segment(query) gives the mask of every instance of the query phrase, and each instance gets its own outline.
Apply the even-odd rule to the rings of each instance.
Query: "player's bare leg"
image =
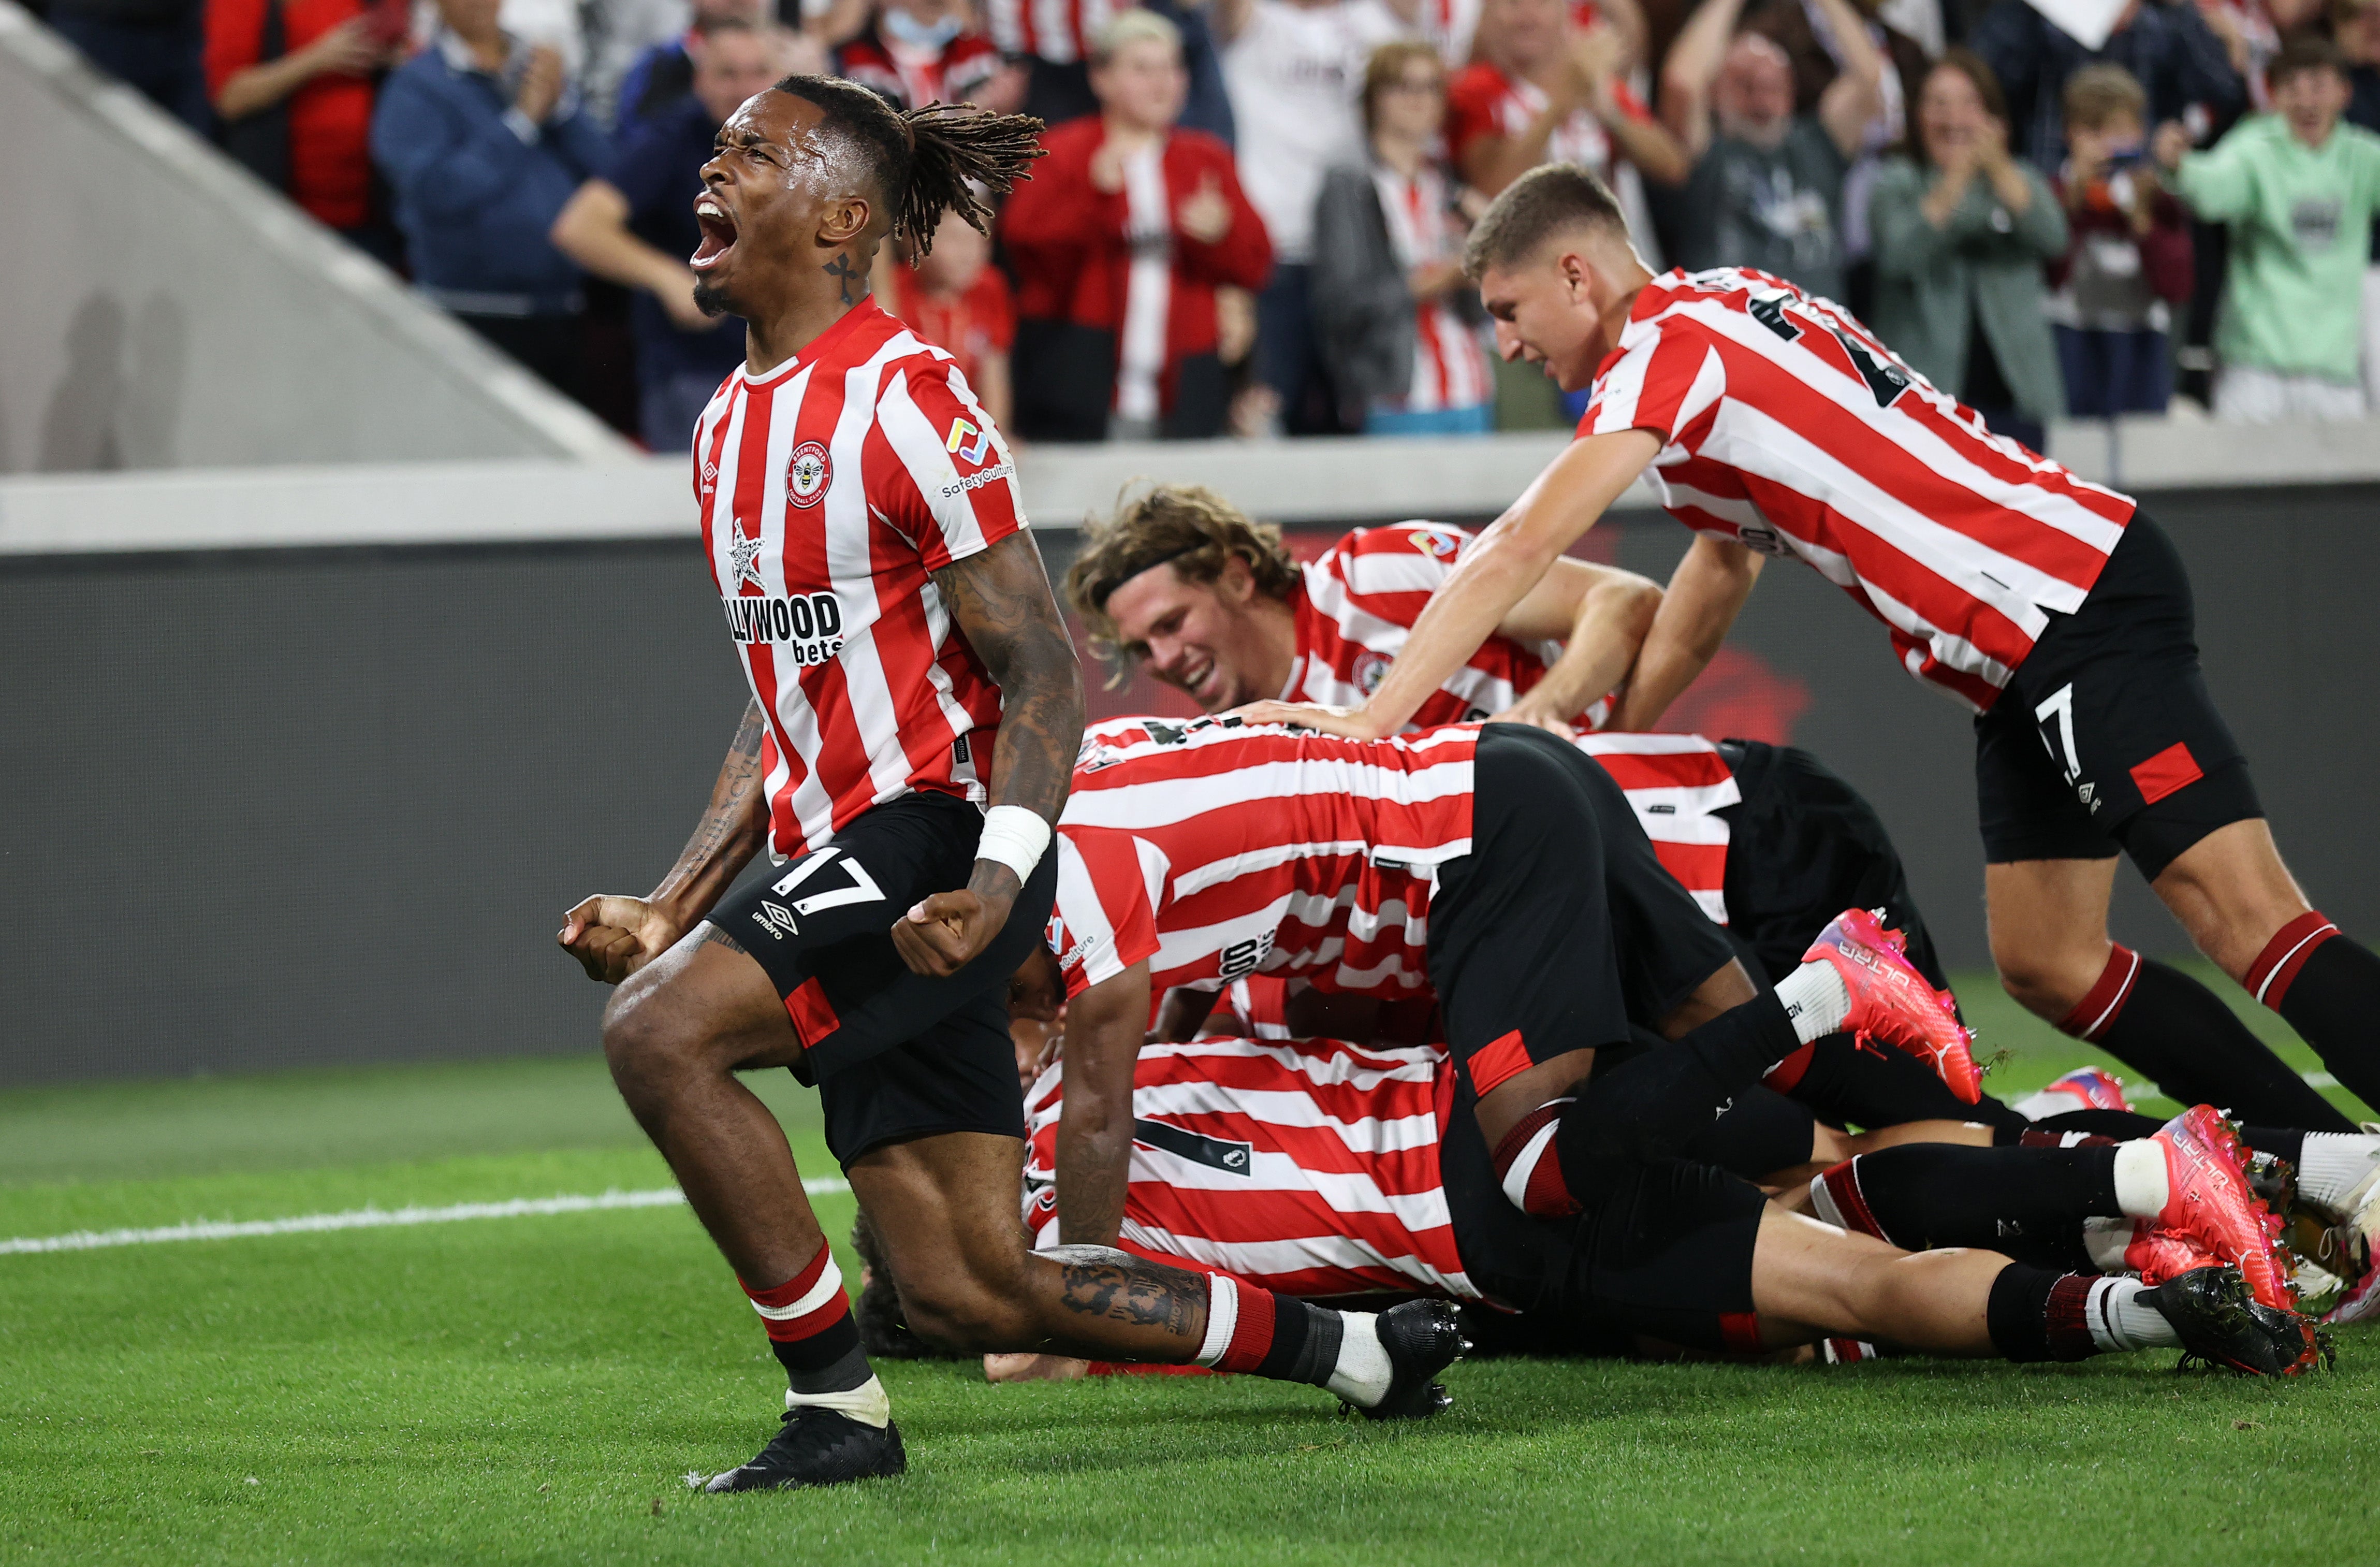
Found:
[[[2117,859],[2028,860],[1986,865],[1987,916],[1994,960],[2008,992],[2034,1014],[2141,1070],[2180,1101],[2221,1103],[2259,1123],[2341,1133],[2352,1124],[2266,1047],[2212,991],[2184,973],[2113,943],[2107,924]],[[2185,852],[2160,876],[2155,887],[2200,944],[2234,978],[2244,978],[2276,934],[2307,913],[2304,901],[2274,851],[2264,821],[2251,820],[2220,828]],[[2332,940],[2343,952],[2324,963],[2329,967],[2362,949]]]
[[[2254,1303],[2236,1269],[2198,1267],[2153,1289],[2133,1279],[2102,1278],[2028,1267],[1993,1252],[1963,1248],[1912,1253],[1770,1206],[1762,1217],[1753,1264],[1752,1291],[1764,1344],[1779,1346],[1845,1335],[1945,1356],[2001,1356],[2017,1361],[2073,1360],[2112,1351],[2177,1346],[2241,1370],[2274,1376],[2302,1370],[2315,1358],[2313,1330],[2299,1317]]]

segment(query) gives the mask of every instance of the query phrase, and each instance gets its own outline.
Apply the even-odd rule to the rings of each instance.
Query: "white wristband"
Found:
[[[1004,805],[991,808],[987,813],[979,840],[977,857],[1004,864],[1014,871],[1021,883],[1029,879],[1050,842],[1051,826],[1035,811],[1024,807]]]

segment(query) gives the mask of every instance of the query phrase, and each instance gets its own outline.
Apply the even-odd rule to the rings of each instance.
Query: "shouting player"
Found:
[[[1472,232],[1465,257],[1508,357],[1539,364],[1566,390],[1594,389],[1577,440],[1478,541],[1424,613],[1378,690],[1352,714],[1261,704],[1252,718],[1299,718],[1353,736],[1392,735],[1536,587],[1553,563],[1641,473],[1697,537],[1667,589],[1614,724],[1645,729],[1707,662],[1769,555],[1804,558],[1886,624],[1909,672],[1973,711],[1991,941],[2005,986],[2035,1013],[2166,1079],[2217,1072],[2252,1036],[2205,988],[2111,942],[2106,930],[2116,855],[2126,852],[2204,954],[2303,1035],[2344,1085],[2371,1101],[2380,1095],[2380,960],[2312,909],[2278,856],[2239,748],[2212,704],[2198,663],[2190,585],[2173,544],[2131,501],[1986,431],[1980,418],[1912,371],[1838,306],[1747,268],[1653,276],[1635,255],[1610,190],[1587,171],[1560,164],[1536,168],[1502,192]]]
[[[559,938],[595,978],[622,985],[604,1016],[604,1046],[617,1084],[752,1301],[790,1383],[782,1428],[755,1459],[708,1482],[714,1491],[806,1486],[901,1472],[906,1458],[781,1129],[735,1072],[781,1065],[820,1087],[827,1140],[877,1229],[911,1324],[943,1343],[980,1350],[1064,1345],[1109,1358],[1212,1364],[1325,1386],[1374,1415],[1429,1415],[1446,1401],[1432,1379],[1461,1349],[1452,1311],[1427,1302],[1384,1317],[1329,1312],[1111,1252],[1028,1256],[1008,1205],[1024,1156],[1023,1123],[1001,990],[1044,927],[1055,877],[1045,855],[1082,730],[1079,671],[1021,510],[1007,447],[946,353],[924,344],[866,295],[873,256],[894,232],[927,245],[946,210],[982,228],[989,212],[970,182],[1004,190],[1032,159],[1036,121],[939,107],[902,114],[848,82],[795,76],[748,101],[722,127],[697,202],[698,298],[747,322],[747,366],[723,383],[695,432],[695,482],[710,569],[753,695],[707,813],[676,865],[648,897],[594,896],[570,911]],[[731,895],[728,886],[764,842],[790,865]]]
[[[1065,582],[1069,598],[1101,648],[1219,711],[1269,695],[1328,705],[1358,704],[1379,686],[1427,603],[1475,542],[1464,531],[1427,521],[1355,529],[1302,566],[1271,527],[1252,521],[1222,497],[1196,486],[1159,485],[1126,501],[1110,519],[1093,525]],[[1752,741],[1710,742],[1697,736],[1585,734],[1578,742],[1619,781],[1666,867],[1730,930],[1768,981],[1789,973],[1823,923],[1844,906],[1877,907],[1907,939],[1909,960],[1939,989],[1948,984],[1881,818],[1850,784],[1804,751]],[[1406,729],[1497,715],[1564,732],[1600,726],[1663,598],[1645,578],[1558,556],[1543,580],[1406,720]],[[2212,1058],[2162,1051],[2163,1035],[2110,1022],[2100,1028],[2114,1052],[2155,1075],[2180,1103],[2221,1103],[2251,1121],[2347,1134],[2350,1122],[2243,1027]],[[1948,1114],[1937,1081],[1894,1060],[1844,1057],[1864,1080],[1852,1119],[1875,1126]],[[1981,1118],[2016,1123],[1987,1099]]]

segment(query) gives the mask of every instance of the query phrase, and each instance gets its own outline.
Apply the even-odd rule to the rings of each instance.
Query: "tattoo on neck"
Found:
[[[838,279],[840,285],[841,303],[846,306],[856,305],[862,294],[855,292],[855,284],[860,284],[863,294],[866,273],[855,265],[848,254],[838,254],[833,261],[821,268],[826,273]]]

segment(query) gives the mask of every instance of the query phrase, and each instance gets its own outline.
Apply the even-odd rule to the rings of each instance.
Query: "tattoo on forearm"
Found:
[[[708,809],[670,872],[670,881],[699,872],[742,828],[752,793],[759,782],[759,760],[766,726],[757,701],[748,703],[722,766]]]
[[[832,261],[824,265],[822,271],[839,280],[841,303],[846,307],[854,305],[865,291],[867,273],[855,265],[848,254],[838,254]],[[855,284],[861,285],[858,292],[855,292]]]
[[[933,579],[962,631],[1002,690],[1003,710],[991,788],[992,803],[1023,805],[1054,822],[1064,806],[1084,725],[1080,667],[1055,606],[1045,571],[1029,535],[1020,534],[934,573]]]
[[[1187,1337],[1207,1294],[1204,1282],[1195,1274],[1148,1262],[1129,1265],[1063,1263],[1062,1302],[1068,1311],[1135,1326],[1159,1328],[1176,1337]]]

